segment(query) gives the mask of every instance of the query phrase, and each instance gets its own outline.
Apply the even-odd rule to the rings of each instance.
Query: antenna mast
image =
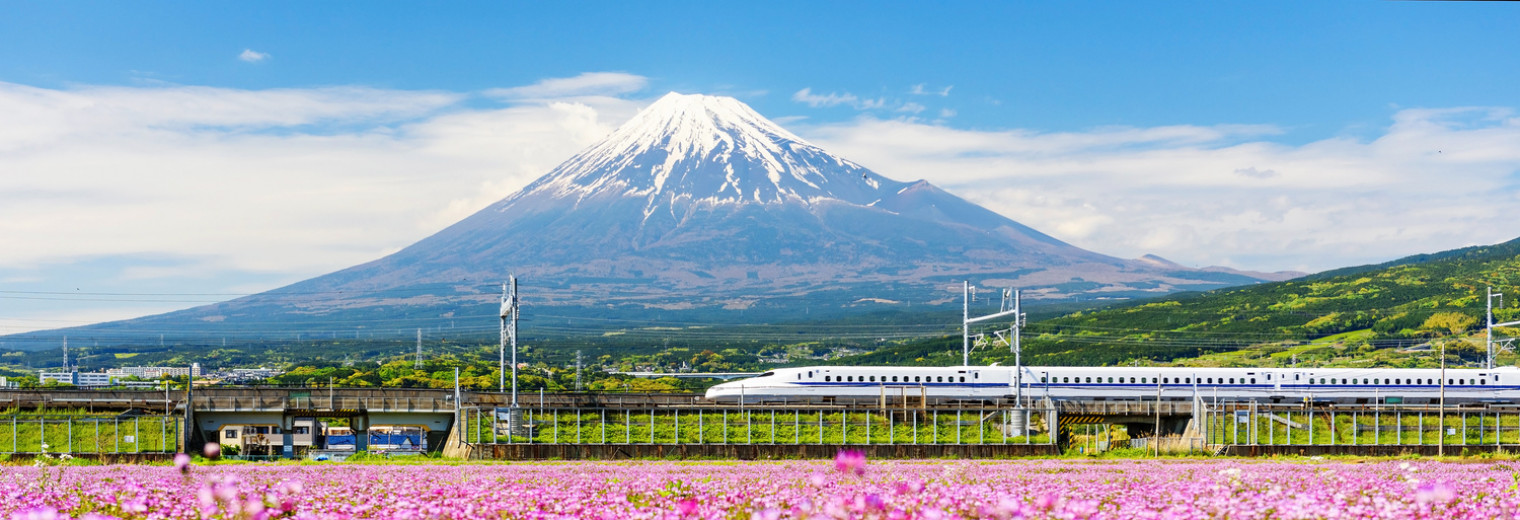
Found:
[[[63,359],[63,363],[62,372],[69,372],[69,366],[68,345],[67,336],[64,336],[62,344]]]

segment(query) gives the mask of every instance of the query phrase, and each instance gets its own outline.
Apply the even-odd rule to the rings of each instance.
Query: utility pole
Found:
[[[1011,346],[1015,359],[1015,366],[1016,370],[1015,377],[1016,392],[1015,396],[1016,400],[1022,399],[1022,375],[1021,352],[1021,329],[1025,325],[1026,317],[1021,311],[1021,291],[1010,289],[1012,296],[1012,310],[1014,314],[1014,322],[1011,328],[1012,339]],[[1005,291],[1005,295],[1009,292]]]
[[[69,372],[68,342],[67,336],[63,336],[62,349],[63,355],[62,370],[64,372]]]
[[[962,366],[969,366],[969,352],[970,348],[969,329],[970,322],[969,313],[970,289],[969,280],[963,282],[963,361]]]
[[[1494,327],[1508,327],[1520,325],[1520,321],[1515,321],[1500,323],[1496,323],[1493,312],[1494,308],[1493,300],[1498,297],[1499,303],[1499,308],[1503,309],[1503,294],[1493,292],[1490,286],[1488,290],[1486,321],[1486,335],[1487,357],[1486,368],[1491,369],[1495,368],[1496,362],[1496,343],[1494,335]],[[1505,344],[1514,338],[1504,338]]]
[[[1446,430],[1446,425],[1444,421],[1445,409],[1446,366],[1445,341],[1442,341],[1440,348],[1440,389],[1438,415],[1439,431],[1438,456],[1444,456],[1444,450]]]
[[[423,353],[422,352],[422,339],[421,330],[419,327],[416,332],[417,336],[414,366],[415,369],[421,369],[423,365],[422,360]]]
[[[511,389],[511,407],[516,408],[518,404],[517,387],[518,372],[517,351],[517,325],[519,314],[517,287],[517,281],[514,275],[509,275],[509,283],[503,285],[503,293],[500,311],[501,327],[500,363],[502,367],[499,371],[499,389],[504,392],[506,384],[505,379],[506,351],[510,345],[511,355],[512,384]]]

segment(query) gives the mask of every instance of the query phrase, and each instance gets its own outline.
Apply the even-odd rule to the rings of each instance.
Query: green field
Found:
[[[126,418],[109,416],[54,415],[18,414],[14,415],[0,415],[0,453],[105,453],[174,452],[178,450],[179,423],[177,418],[158,416],[145,416]]]

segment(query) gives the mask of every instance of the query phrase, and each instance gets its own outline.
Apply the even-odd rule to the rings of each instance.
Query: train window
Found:
[[[1163,384],[1169,384],[1170,382],[1170,378],[1163,378]]]
[[[1070,382],[1068,377],[1063,377],[1061,378],[1063,383],[1068,383]]]
[[[798,374],[797,375],[797,380],[801,380],[802,378],[802,374],[800,373]]]
[[[1373,382],[1373,384],[1382,384],[1380,379],[1374,379]]]
[[[920,376],[914,376],[913,379],[914,382],[920,382]]]
[[[825,382],[829,382],[831,380],[831,376],[827,376],[827,374],[824,378]]]
[[[1465,385],[1467,384],[1467,380],[1465,379],[1459,379],[1459,385]]]
[[[853,376],[848,376],[846,380],[848,382],[853,382],[855,381],[855,377]]]
[[[1040,382],[1043,383],[1047,383],[1047,377],[1045,376],[1043,376],[1040,378]]]
[[[1250,384],[1255,384],[1256,382],[1256,378],[1251,378],[1250,382],[1252,383]]]
[[[1212,384],[1213,382],[1213,378],[1207,378],[1207,384]]]
[[[1228,384],[1235,384],[1235,378],[1229,378],[1228,380]]]
[[[966,380],[965,376],[960,376],[960,382],[966,382]]]
[[[937,380],[937,382],[944,382],[944,380],[943,376],[940,376],[936,378]]]

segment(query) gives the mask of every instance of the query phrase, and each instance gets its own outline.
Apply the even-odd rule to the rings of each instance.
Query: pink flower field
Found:
[[[1520,502],[1519,474],[1509,462],[1457,463],[1384,461],[1371,463],[1216,461],[867,461],[857,454],[844,453],[834,462],[612,462],[427,465],[278,465],[140,466],[0,467],[0,518],[26,519],[379,518],[516,519],[559,518],[617,519],[884,518],[1232,519],[1407,518],[1456,519],[1515,518]]]

